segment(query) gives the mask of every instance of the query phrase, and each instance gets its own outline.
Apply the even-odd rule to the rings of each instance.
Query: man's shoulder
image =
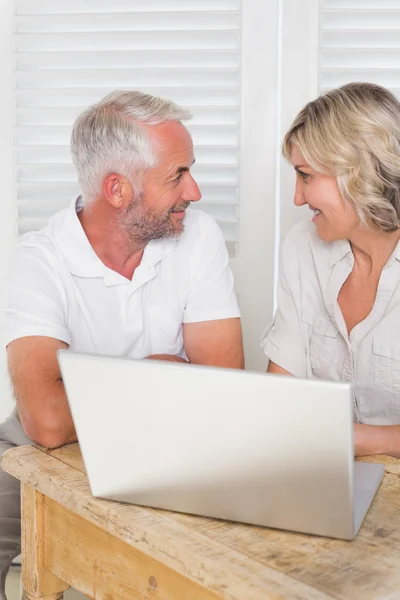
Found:
[[[181,264],[186,264],[191,269],[201,261],[207,260],[224,252],[226,250],[223,234],[218,224],[212,216],[205,212],[196,208],[187,210],[184,222],[184,229],[181,235],[174,239],[169,239],[156,241],[155,244],[160,244],[166,248],[166,253],[169,256],[168,263],[177,261]]]
[[[191,244],[196,243],[201,239],[205,237],[214,236],[218,237],[222,236],[221,230],[215,219],[205,211],[197,209],[189,209],[186,215],[184,225],[184,232],[180,239],[184,243],[189,243]]]
[[[14,252],[14,260],[24,260],[30,257],[34,260],[51,264],[58,260],[59,253],[57,247],[57,234],[65,220],[66,210],[62,210],[52,216],[47,224],[42,228],[38,230],[28,232],[21,237],[17,243]]]
[[[203,210],[199,209],[192,208],[187,211],[185,221],[185,227],[200,227],[204,228],[213,227],[216,225],[215,219],[208,213]]]
[[[35,231],[26,234],[17,242],[15,253],[21,255],[44,256],[48,254],[55,254],[56,247],[54,238],[48,232],[45,227],[43,230]]]

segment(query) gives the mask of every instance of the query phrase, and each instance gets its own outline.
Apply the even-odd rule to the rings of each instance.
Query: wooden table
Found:
[[[348,542],[214,520],[96,499],[91,495],[78,444],[72,444],[52,451],[32,446],[15,448],[5,453],[2,463],[3,468],[22,481],[23,537],[23,585],[29,598],[58,599],[70,585],[92,598],[115,600],[139,599],[176,600],[325,600],[332,599],[355,600],[400,600],[400,461],[389,457],[368,457],[369,462],[384,462],[386,466],[384,480],[356,539]]]

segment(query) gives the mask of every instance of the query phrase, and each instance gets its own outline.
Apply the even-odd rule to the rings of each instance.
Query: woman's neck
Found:
[[[349,239],[353,252],[355,264],[366,276],[374,272],[381,271],[389,259],[397,245],[400,238],[400,230],[389,232],[376,231],[365,228],[359,228]]]

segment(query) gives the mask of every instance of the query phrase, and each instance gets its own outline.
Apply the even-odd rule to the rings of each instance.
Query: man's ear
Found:
[[[103,185],[103,192],[106,199],[114,208],[118,209],[127,207],[131,202],[133,195],[133,190],[131,185],[127,179],[119,174],[114,173],[106,176]]]

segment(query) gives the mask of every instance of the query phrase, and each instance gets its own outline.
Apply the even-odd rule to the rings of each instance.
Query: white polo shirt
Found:
[[[229,267],[226,247],[220,228],[208,214],[195,210],[188,210],[185,220],[185,230],[179,238],[152,241],[146,246],[141,263],[130,280],[109,268],[97,257],[86,236],[77,216],[82,206],[80,198],[68,208],[56,214],[42,231],[26,234],[18,244],[12,261],[7,286],[7,295],[5,345],[24,336],[47,336],[63,341],[76,351],[139,358],[158,353],[167,353],[185,357],[181,324],[239,317],[239,310],[233,288],[233,277]]]
[[[400,424],[400,241],[382,271],[373,308],[369,315],[348,334],[346,325],[337,300],[340,289],[353,269],[354,258],[349,241],[325,242],[319,238],[314,224],[310,221],[301,223],[294,227],[283,244],[278,292],[278,308],[274,322],[263,334],[262,346],[267,357],[278,365],[296,376],[349,382],[353,384],[355,420],[368,424],[384,425]]]

